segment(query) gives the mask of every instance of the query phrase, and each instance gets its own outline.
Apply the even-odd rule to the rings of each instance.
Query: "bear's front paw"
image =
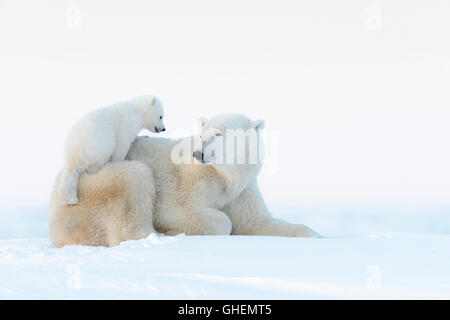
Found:
[[[322,237],[320,235],[308,227],[304,225],[298,225],[296,226],[295,235],[297,237],[305,237],[318,238]]]

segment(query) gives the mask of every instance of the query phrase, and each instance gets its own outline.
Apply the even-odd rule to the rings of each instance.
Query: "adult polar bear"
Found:
[[[172,157],[174,148],[180,145],[180,141],[157,138],[138,138],[132,146],[128,155],[129,161],[108,163],[100,172],[92,175],[83,174],[80,178],[78,191],[80,203],[76,206],[65,206],[60,204],[57,197],[60,177],[57,177],[52,194],[49,224],[51,241],[58,247],[73,244],[113,246],[127,240],[144,238],[154,231],[172,235],[183,233],[191,235],[256,235],[302,237],[317,237],[316,233],[304,225],[292,224],[273,218],[267,208],[257,186],[257,176],[261,168],[261,163],[223,164],[197,150],[193,155],[204,164],[175,164]],[[203,151],[211,146],[210,140],[230,130],[240,130],[253,132],[259,141],[261,138],[259,133],[264,125],[263,121],[251,121],[245,116],[234,114],[226,114],[202,121]],[[248,161],[249,144],[245,143],[244,153]],[[236,157],[242,156],[237,150]]]

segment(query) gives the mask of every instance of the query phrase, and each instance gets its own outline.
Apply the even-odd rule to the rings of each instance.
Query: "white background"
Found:
[[[196,118],[228,112],[240,112],[254,119],[265,118],[269,130],[277,130],[280,136],[278,172],[261,176],[260,185],[269,206],[335,208],[342,206],[405,208],[424,208],[429,217],[450,204],[450,35],[450,2],[446,0],[345,1],[242,1],[182,0],[122,1],[0,0],[0,145],[2,149],[0,172],[0,206],[41,206],[47,203],[54,178],[61,166],[64,136],[69,128],[79,117],[96,108],[144,93],[156,94],[165,104],[167,136],[175,136],[187,130],[194,134]]]

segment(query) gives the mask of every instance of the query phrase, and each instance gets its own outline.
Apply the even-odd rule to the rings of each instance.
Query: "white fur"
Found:
[[[79,206],[69,207],[60,205],[53,195],[51,200],[50,231],[51,238],[56,247],[70,244],[115,245],[125,240],[134,239],[145,236],[140,225],[143,217],[152,218],[155,230],[170,235],[182,233],[193,235],[258,235],[304,237],[317,237],[316,233],[304,225],[292,224],[273,218],[266,206],[257,186],[257,177],[262,164],[215,164],[214,159],[208,164],[175,164],[171,158],[172,149],[181,142],[155,138],[138,138],[131,147],[127,158],[134,161],[122,162],[101,171],[96,175],[84,175],[79,187],[83,195]],[[249,129],[258,132],[264,122],[258,121],[254,122],[241,115],[223,115],[206,121],[202,127],[202,132],[224,132],[228,129]],[[96,232],[98,223],[95,227],[79,214],[89,211],[89,221],[101,221],[101,232]],[[130,172],[128,162],[146,164]],[[120,229],[127,225],[127,232],[107,231]],[[156,199],[152,202],[152,193],[145,190],[155,190]],[[148,178],[149,174],[153,174],[154,180]],[[58,180],[53,190],[58,188]],[[118,186],[123,191],[117,192]],[[145,231],[150,232],[148,226]],[[115,176],[121,177],[118,181]],[[71,236],[76,232],[77,236]]]
[[[139,132],[144,128],[154,132],[160,132],[165,130],[162,119],[164,115],[161,102],[154,96],[142,96],[129,101],[120,103],[97,110],[88,114],[78,121],[70,130],[66,139],[65,148],[65,161],[64,168],[61,174],[61,180],[59,192],[61,204],[69,205],[78,204],[77,187],[80,174],[86,171],[90,174],[98,173],[108,161],[123,161],[128,153],[130,146]]]

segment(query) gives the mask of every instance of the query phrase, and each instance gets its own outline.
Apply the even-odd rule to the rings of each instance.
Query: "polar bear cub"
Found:
[[[105,107],[92,112],[80,119],[69,131],[65,144],[64,168],[62,172],[59,193],[61,204],[72,205],[78,204],[77,188],[80,174],[84,172],[91,174],[97,173],[108,161],[123,161],[127,155],[130,147],[139,132],[144,128],[155,133],[166,131],[163,123],[164,113],[162,105],[159,99],[153,96],[142,96],[132,100]]]

